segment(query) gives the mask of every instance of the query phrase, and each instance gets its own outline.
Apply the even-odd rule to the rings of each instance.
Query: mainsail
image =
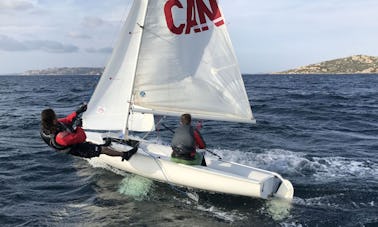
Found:
[[[240,122],[254,122],[249,102],[236,58],[226,27],[225,20],[216,0],[135,0],[123,29],[122,33],[104,73],[89,103],[88,110],[84,116],[84,126],[89,129],[114,130],[131,130],[129,122],[129,113],[144,113],[143,118],[145,128],[149,128],[152,114],[157,114],[178,116],[184,113],[190,113],[194,117],[204,119]]]

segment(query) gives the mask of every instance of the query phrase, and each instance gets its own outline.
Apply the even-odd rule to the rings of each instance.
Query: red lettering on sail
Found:
[[[181,12],[185,10],[182,3],[183,0],[168,0],[164,6],[164,10],[167,26],[170,31],[175,34],[180,35],[184,33],[189,34],[194,31],[196,33],[205,31],[209,30],[208,22],[211,21],[218,27],[224,24],[224,20],[223,19],[218,5],[217,0],[207,0],[208,4],[205,3],[204,0],[186,0],[186,21],[182,21],[178,24],[175,20],[173,10],[179,10],[176,12]]]
[[[194,1],[195,0],[187,0],[187,15],[186,30],[185,34],[190,34],[192,28],[198,26],[196,19],[196,7]],[[198,28],[196,32],[200,32],[198,31]]]
[[[177,27],[174,23],[172,11],[173,9],[173,7],[184,8],[179,0],[170,0],[166,2],[164,9],[167,25],[171,32],[179,35],[180,33],[181,35],[185,27],[185,24],[181,24]]]

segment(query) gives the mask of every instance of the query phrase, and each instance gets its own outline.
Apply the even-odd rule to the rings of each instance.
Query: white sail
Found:
[[[140,44],[142,35],[142,29],[137,25],[145,23],[144,22],[148,0],[139,0],[134,2],[124,26],[123,26],[120,37],[115,46],[110,60],[88,104],[88,109],[84,114],[83,121],[85,129],[98,130],[120,130],[125,131],[127,127],[126,122],[129,118],[129,130],[137,131],[154,130],[154,122],[152,114],[147,114],[135,113],[128,118],[133,84],[138,57]]]
[[[183,113],[190,113],[195,117],[218,120],[248,122],[254,121],[249,102],[239,68],[226,27],[223,17],[216,0],[152,0],[148,2],[147,14],[143,26],[143,32],[135,80],[134,93],[134,103],[145,108],[152,109],[154,113],[170,115],[179,115]]]
[[[194,117],[205,119],[241,122],[254,122],[252,113],[239,68],[221,11],[216,0],[135,0],[110,60],[88,105],[88,109],[83,118],[85,129],[102,130],[130,130],[153,129],[153,117],[152,113],[178,116],[184,113],[190,113]]]

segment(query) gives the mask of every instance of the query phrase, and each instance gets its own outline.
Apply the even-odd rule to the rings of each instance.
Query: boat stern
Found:
[[[277,190],[273,195],[273,197],[289,200],[292,200],[294,193],[294,189],[290,181],[286,180],[287,179],[282,179],[280,184],[279,185]]]
[[[293,198],[294,190],[293,186],[292,186],[291,182],[278,176],[272,176],[270,177],[264,181],[261,187],[261,197],[266,199],[270,197],[283,199],[290,200]]]

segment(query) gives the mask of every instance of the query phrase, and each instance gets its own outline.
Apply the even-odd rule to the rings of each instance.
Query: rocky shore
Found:
[[[378,57],[363,55],[354,55],[354,56],[326,61],[320,63],[303,66],[298,68],[276,73],[274,74],[378,74]]]

